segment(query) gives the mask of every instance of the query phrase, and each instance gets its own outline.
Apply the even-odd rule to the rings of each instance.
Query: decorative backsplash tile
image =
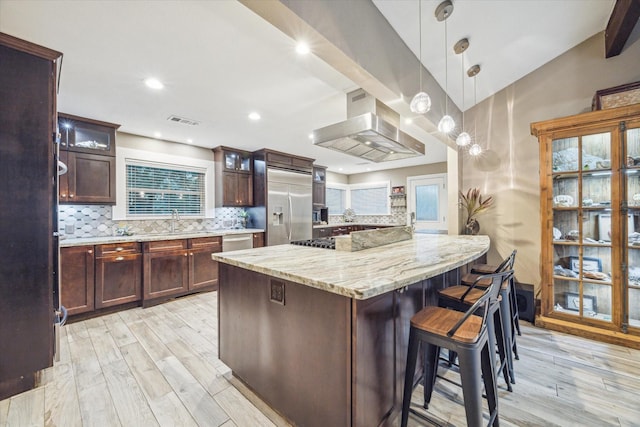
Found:
[[[390,215],[358,215],[356,212],[356,216],[353,222],[357,223],[391,225],[405,225],[407,221],[406,218],[406,207],[393,207]],[[343,215],[329,215],[329,224],[345,223]]]
[[[112,206],[94,205],[59,205],[59,229],[60,239],[65,239],[87,237],[106,237],[115,235],[118,228],[126,228],[135,234],[150,234],[169,233],[171,229],[171,219],[139,220],[112,220]],[[239,227],[239,215],[242,210],[241,208],[216,208],[215,212],[216,218],[198,219],[183,217],[175,223],[175,231],[188,232],[194,232],[225,228],[232,228]]]

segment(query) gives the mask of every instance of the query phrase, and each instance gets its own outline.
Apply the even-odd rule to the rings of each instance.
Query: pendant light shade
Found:
[[[430,110],[431,106],[431,99],[429,95],[422,90],[422,67],[423,67],[421,58],[422,50],[422,44],[421,5],[422,0],[418,0],[419,10],[419,74],[420,78],[419,85],[419,91],[413,98],[410,104],[410,110],[417,114],[424,114]]]
[[[461,147],[465,147],[469,145],[471,142],[471,136],[465,131],[463,131],[457,136],[456,140],[456,144]]]
[[[428,94],[424,92],[418,92],[413,98],[410,104],[410,108],[412,112],[419,114],[423,114],[429,111],[431,107],[431,100]]]
[[[474,143],[469,149],[469,154],[474,157],[479,155],[482,153],[482,149],[480,145],[476,143]]]
[[[455,121],[451,116],[447,115],[446,115],[441,118],[441,119],[438,124],[438,130],[441,132],[446,133],[450,133],[455,127]]]

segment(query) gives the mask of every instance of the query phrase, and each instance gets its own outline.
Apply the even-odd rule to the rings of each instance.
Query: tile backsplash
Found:
[[[407,221],[406,218],[406,207],[392,207],[390,215],[358,215],[357,212],[353,222],[358,223],[390,225],[405,225]],[[329,215],[329,224],[345,223],[343,215]]]
[[[106,237],[116,235],[116,229],[127,227],[135,234],[143,234],[166,233],[170,232],[171,223],[170,219],[138,220],[112,220],[112,206],[96,205],[59,205],[59,229],[60,239],[66,239],[86,237]],[[216,208],[215,213],[216,218],[196,219],[182,216],[175,224],[176,231],[193,232],[225,228],[232,228],[239,227],[238,217],[242,208]]]

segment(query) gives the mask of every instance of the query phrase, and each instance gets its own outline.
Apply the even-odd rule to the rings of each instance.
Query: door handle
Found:
[[[289,233],[288,240],[291,241],[292,235],[292,213],[293,215],[292,208],[292,202],[290,194],[288,195],[289,209]]]

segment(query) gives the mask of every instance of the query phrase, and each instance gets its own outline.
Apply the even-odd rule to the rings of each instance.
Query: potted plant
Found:
[[[459,192],[461,206],[467,211],[467,220],[464,228],[463,233],[469,235],[478,235],[480,227],[479,223],[475,217],[492,206],[493,202],[492,196],[483,199],[478,188],[474,188],[472,189],[468,189],[467,193]]]

